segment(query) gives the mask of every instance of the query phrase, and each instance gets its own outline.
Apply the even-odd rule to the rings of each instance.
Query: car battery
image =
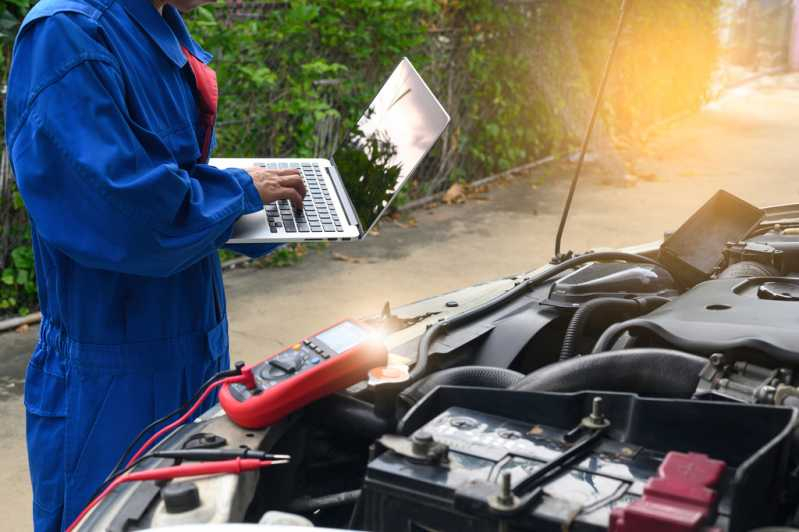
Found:
[[[715,402],[654,399],[615,393],[554,394],[462,387],[440,387],[413,408],[400,423],[400,435],[383,436],[376,450],[377,456],[369,463],[361,497],[352,520],[357,529],[422,532],[499,530],[578,531],[699,530],[702,526],[735,531],[770,524],[777,514],[776,502],[767,496],[773,483],[785,482],[776,474],[787,450],[797,413],[789,409]]]

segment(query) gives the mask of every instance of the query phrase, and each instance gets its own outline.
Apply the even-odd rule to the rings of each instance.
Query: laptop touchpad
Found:
[[[251,238],[260,236],[262,237],[267,227],[266,211],[262,209],[254,213],[248,214],[243,216],[234,224],[232,233],[230,239],[236,239]]]

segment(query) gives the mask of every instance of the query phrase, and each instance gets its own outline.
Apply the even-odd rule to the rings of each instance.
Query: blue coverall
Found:
[[[205,63],[211,57],[192,40],[178,12],[167,4],[161,17],[149,0],[41,0],[28,14],[17,37],[8,87],[6,126],[7,144],[22,197],[30,214],[42,319],[40,339],[27,369],[25,391],[29,464],[33,487],[34,520],[36,531],[56,531],[69,525],[133,437],[145,424],[185,403],[207,377],[229,366],[225,298],[217,249],[225,243],[235,219],[264,207],[249,175],[241,169],[220,169],[197,162],[204,133],[200,124],[194,77],[180,46]],[[267,253],[269,246],[245,250],[251,254]]]

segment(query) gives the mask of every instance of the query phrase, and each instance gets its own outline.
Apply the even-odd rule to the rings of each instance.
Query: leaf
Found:
[[[14,284],[14,272],[12,268],[7,268],[3,270],[0,280],[3,284],[10,286]]]
[[[338,252],[332,251],[331,254],[334,260],[346,262],[356,264],[360,264],[362,261],[362,259],[342,254]]]
[[[465,201],[465,190],[463,186],[459,183],[455,183],[448,189],[442,198],[442,203],[448,204],[461,203]]]
[[[28,246],[18,246],[12,250],[11,257],[13,264],[17,269],[32,269],[34,261],[32,248]]]

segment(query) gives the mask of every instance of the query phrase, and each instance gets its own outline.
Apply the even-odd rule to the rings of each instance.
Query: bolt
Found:
[[[511,487],[511,476],[510,472],[504,472],[501,477],[500,495],[499,496],[498,501],[502,504],[510,506],[514,503],[513,495]]]
[[[595,419],[599,419],[600,420],[605,418],[602,412],[602,405],[603,401],[601,397],[594,397],[592,402],[592,406],[591,417]]]
[[[725,359],[724,360],[724,355],[720,353],[715,353],[710,356],[710,360],[711,364],[715,367],[719,367],[724,363]]]
[[[428,432],[424,431],[420,431],[413,436],[412,441],[412,450],[415,454],[425,456],[428,454],[432,446],[435,442],[432,435]]]

